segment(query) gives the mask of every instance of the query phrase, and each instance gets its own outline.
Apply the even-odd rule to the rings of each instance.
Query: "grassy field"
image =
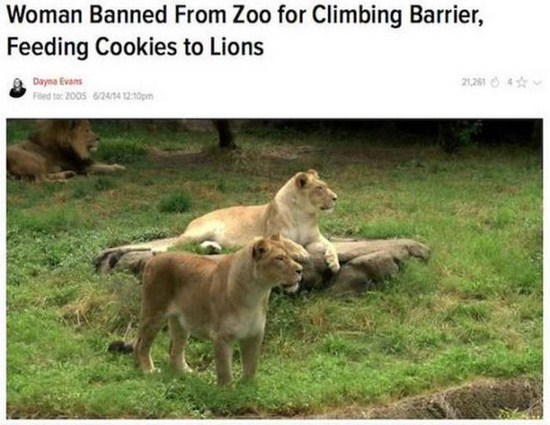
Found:
[[[540,152],[519,148],[470,148],[451,158],[435,147],[418,146],[406,136],[371,132],[347,134],[250,129],[238,133],[239,153],[217,153],[214,134],[179,131],[130,129],[104,124],[94,126],[102,140],[97,159],[125,164],[128,171],[115,176],[78,177],[63,185],[9,181],[7,192],[7,410],[9,417],[55,418],[205,418],[310,414],[332,407],[377,404],[486,377],[542,377],[542,176]],[[295,171],[315,168],[340,196],[334,214],[323,216],[321,226],[325,235],[353,235],[368,238],[414,237],[434,250],[429,262],[407,261],[398,277],[360,297],[335,299],[320,291],[291,296],[272,294],[263,351],[256,383],[216,387],[211,343],[191,340],[186,358],[197,374],[176,377],[167,368],[168,333],[162,332],[154,347],[154,356],[161,373],[142,377],[130,356],[118,356],[105,352],[110,341],[134,335],[139,307],[139,280],[125,272],[102,277],[94,273],[91,260],[101,249],[126,242],[178,235],[192,218],[218,207],[266,202]],[[31,123],[21,122],[8,124],[9,142],[25,137]],[[239,378],[238,355],[233,362]],[[172,151],[171,156],[150,148]]]

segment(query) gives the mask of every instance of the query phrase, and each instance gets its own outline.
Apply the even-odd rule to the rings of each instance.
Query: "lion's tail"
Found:
[[[116,269],[126,269],[139,276],[142,273],[145,262],[157,252],[162,252],[173,246],[177,238],[165,238],[137,244],[120,246],[103,250],[93,261],[96,272],[103,274],[109,273]]]
[[[108,352],[123,354],[128,354],[133,352],[134,348],[133,343],[131,342],[125,342],[121,340],[117,340],[110,343],[108,348]]]

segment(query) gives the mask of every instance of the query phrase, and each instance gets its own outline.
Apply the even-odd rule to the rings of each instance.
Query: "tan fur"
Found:
[[[147,262],[143,275],[141,319],[138,334],[133,347],[138,366],[145,372],[153,371],[154,367],[150,352],[153,341],[163,324],[168,319],[171,340],[169,353],[171,366],[178,371],[190,370],[185,360],[184,349],[189,335],[212,339],[215,353],[217,380],[219,384],[228,384],[232,378],[231,368],[232,346],[236,341],[240,344],[244,380],[251,380],[255,374],[266,321],[268,299],[272,288],[281,285],[289,291],[295,291],[301,278],[302,266],[293,260],[287,241],[276,235],[268,239],[260,239],[248,244],[234,254],[228,255],[218,262],[210,258],[181,252],[169,252],[156,255]],[[302,248],[298,248],[304,257],[308,253]]]
[[[26,178],[38,181],[43,180],[52,181],[63,181],[78,174],[99,173],[108,173],[126,169],[117,164],[111,165],[94,163],[90,158],[90,153],[97,148],[98,136],[92,131],[88,120],[43,120],[38,123],[36,132],[26,141],[8,146],[7,151],[7,172],[9,176],[17,178]]]
[[[318,225],[318,217],[320,212],[324,210],[330,210],[334,207],[337,196],[319,176],[315,170],[310,170],[306,172],[299,172],[286,182],[270,203],[256,206],[239,206],[222,209],[211,212],[192,221],[181,236],[175,240],[175,244],[210,241],[228,247],[240,247],[257,237],[263,237],[273,234],[280,234],[304,247],[310,252],[323,250],[329,268],[336,273],[340,267],[336,251],[333,246],[320,232]],[[167,246],[158,248],[159,251],[166,250]]]

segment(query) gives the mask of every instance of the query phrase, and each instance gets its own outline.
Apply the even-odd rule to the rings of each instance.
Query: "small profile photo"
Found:
[[[26,92],[26,88],[23,85],[23,81],[19,78],[15,78],[13,82],[13,87],[11,88],[9,93],[10,97],[15,98],[19,98],[23,96]]]

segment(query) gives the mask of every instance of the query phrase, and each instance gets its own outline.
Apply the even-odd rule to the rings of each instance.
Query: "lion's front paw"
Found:
[[[158,247],[153,247],[152,246],[151,251],[153,254],[154,255],[166,252],[168,250],[168,246],[160,246]]]
[[[294,260],[299,262],[303,262],[309,259],[310,255],[306,249],[301,245],[298,244],[287,238],[282,238],[282,239],[289,254]]]
[[[122,165],[116,164],[117,163],[111,165],[111,166],[113,170],[118,171],[126,170],[126,167]]]
[[[337,273],[340,269],[340,266],[339,261],[337,255],[335,251],[329,247],[325,252],[325,259],[329,268],[333,273]]]
[[[291,253],[292,258],[296,261],[301,262],[306,261],[310,258],[310,254],[308,253],[306,249],[301,246],[298,245]]]

